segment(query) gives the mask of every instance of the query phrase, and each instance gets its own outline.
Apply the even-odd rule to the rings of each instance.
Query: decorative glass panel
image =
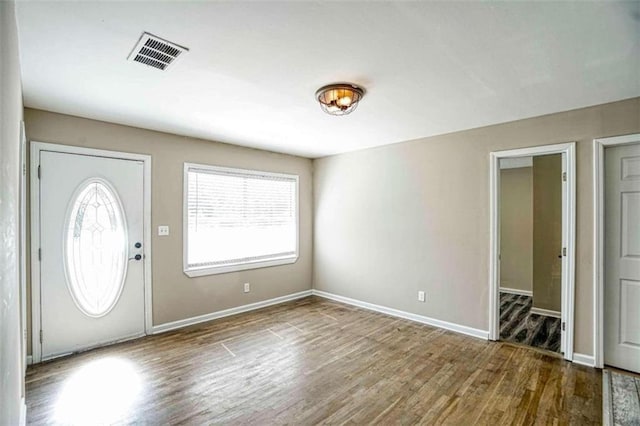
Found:
[[[122,205],[117,194],[105,180],[95,178],[87,181],[77,190],[76,195],[71,201],[64,244],[65,268],[69,290],[78,308],[88,316],[97,317],[105,315],[114,307],[118,300],[123,287],[127,264],[127,232]]]

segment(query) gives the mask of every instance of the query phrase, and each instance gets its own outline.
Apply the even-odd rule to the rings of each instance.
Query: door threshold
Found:
[[[53,355],[52,356],[44,357],[41,362],[47,362],[57,360],[62,358],[69,357],[92,351],[98,349],[103,348],[137,339],[141,338],[146,336],[146,333],[142,333],[129,336],[116,340],[100,343],[86,348],[80,349],[76,351]]]
[[[540,353],[546,355],[552,356],[560,359],[564,359],[564,354],[560,352],[556,352],[546,349],[540,348],[533,346],[521,343],[513,342],[505,340],[500,340],[496,342],[499,343],[518,348],[522,348],[532,350]]]

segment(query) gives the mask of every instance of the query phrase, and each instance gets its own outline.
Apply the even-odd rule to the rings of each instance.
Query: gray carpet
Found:
[[[561,320],[557,318],[534,314],[530,313],[532,305],[532,297],[500,292],[500,339],[507,341],[524,344],[535,347],[556,352],[560,352],[561,334]]]
[[[604,417],[604,423],[619,426],[640,426],[640,377],[616,372],[609,370],[603,370],[603,376],[605,389],[603,393],[605,396],[603,411]]]

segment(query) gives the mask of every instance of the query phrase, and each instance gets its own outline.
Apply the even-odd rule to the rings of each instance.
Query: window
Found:
[[[185,163],[184,188],[184,271],[189,276],[197,276],[292,263],[298,258],[298,176],[209,166]]]
[[[106,315],[116,304],[123,289],[127,263],[127,232],[122,205],[117,194],[106,181],[99,178],[92,178],[84,183],[71,201],[71,206],[67,219],[67,227],[64,242],[65,271],[69,290],[75,303],[82,312],[91,317],[100,317]]]

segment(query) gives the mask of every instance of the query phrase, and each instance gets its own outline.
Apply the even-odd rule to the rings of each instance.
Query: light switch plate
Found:
[[[161,236],[168,236],[169,234],[169,226],[161,225],[162,226],[158,226],[158,235]]]

